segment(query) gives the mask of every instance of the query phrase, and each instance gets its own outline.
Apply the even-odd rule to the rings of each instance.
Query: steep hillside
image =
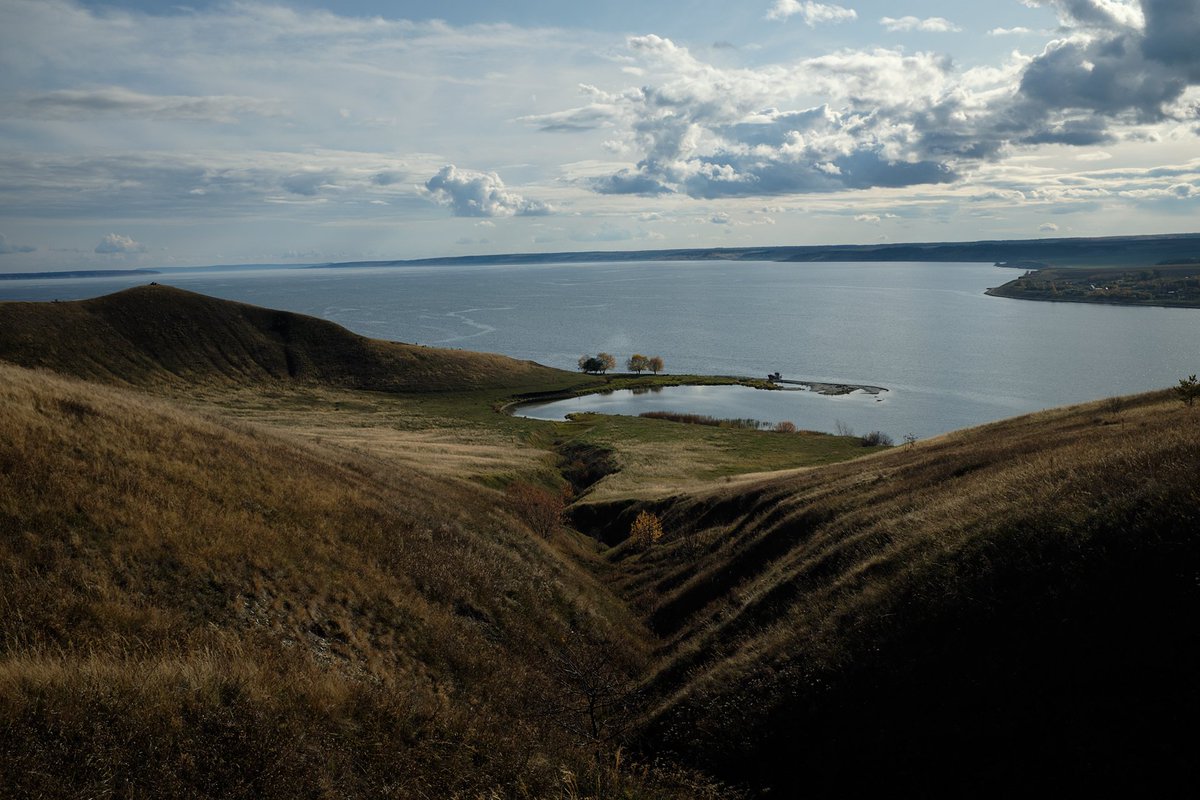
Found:
[[[1197,767],[1187,728],[1200,710],[1196,678],[1200,670],[1200,409],[1187,409],[1168,392],[1033,415],[755,486],[680,498],[657,505],[668,533],[667,543],[644,552],[627,543],[613,555],[628,597],[664,642],[662,659],[650,684],[658,704],[641,734],[642,748],[678,754],[724,778],[790,795],[862,788],[1143,787],[1194,779]]]
[[[342,388],[394,392],[423,392],[480,388],[514,388],[562,384],[571,374],[501,356],[431,348],[367,339],[321,319],[212,298],[165,286],[148,285],[89,300],[58,303],[0,303],[0,359],[28,367],[41,367],[87,379],[143,386],[189,387],[198,384],[237,384],[288,381],[312,383]]]
[[[563,667],[604,653],[604,673],[617,682],[639,671],[645,638],[617,601],[557,548],[509,516],[495,491],[430,479],[340,451],[295,444],[258,429],[229,425],[135,393],[0,365],[0,781],[6,796],[421,797],[558,794],[565,768],[589,782],[592,741],[578,734],[578,690]],[[646,780],[647,795],[685,796]]]

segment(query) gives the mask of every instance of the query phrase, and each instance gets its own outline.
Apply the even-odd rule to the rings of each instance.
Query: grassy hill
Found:
[[[335,324],[312,317],[217,299],[161,285],[148,285],[89,300],[60,303],[0,303],[0,359],[28,367],[41,367],[82,378],[140,386],[194,388],[198,385],[236,385],[286,382],[316,384],[347,389],[392,392],[460,391],[477,388],[544,388],[577,379],[570,373],[500,356],[387,342],[358,336]]]
[[[648,644],[640,626],[582,564],[588,548],[536,536],[511,515],[498,492],[431,479],[365,458],[291,442],[258,428],[227,424],[130,392],[0,364],[0,777],[7,796],[411,797],[558,796],[567,774],[591,781],[591,740],[578,734],[580,690],[566,668],[603,652],[605,676],[618,683],[639,672]],[[641,774],[625,784],[633,796],[692,796],[698,788],[680,789]]]
[[[1,304],[0,391],[0,784],[17,797],[125,796],[670,797],[732,796],[717,780],[773,797],[873,789],[1003,791],[1149,787],[1196,778],[1187,728],[1200,712],[1200,538],[1200,414],[1164,392],[1045,412],[833,464],[753,478],[744,473],[846,457],[837,438],[729,432],[646,419],[545,424],[495,415],[492,400],[582,379],[522,361],[365,340],[322,321],[151,286],[83,303]],[[577,506],[576,524],[616,544],[609,549],[570,529],[540,537],[498,487],[518,478],[553,483],[556,439],[610,451],[622,470]],[[619,539],[641,509],[661,515],[667,536],[648,549]]]
[[[627,544],[612,553],[624,594],[663,643],[650,686],[657,703],[640,734],[642,748],[678,755],[726,780],[773,788],[783,796],[897,786],[988,791],[1019,788],[1146,787],[1193,780],[1197,771],[1189,736],[1180,731],[1200,710],[1200,627],[1200,414],[1165,392],[1036,414],[931,440],[864,459],[735,489],[684,496],[656,505],[669,533],[667,544],[644,552]]]

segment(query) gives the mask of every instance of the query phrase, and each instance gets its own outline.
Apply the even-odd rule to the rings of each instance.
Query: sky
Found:
[[[250,263],[307,263],[519,252],[967,240],[1196,232],[1200,210],[1200,0],[1003,0],[968,4],[938,0],[603,2],[583,4],[530,0],[491,2],[346,0],[342,2],[0,0],[0,272]]]

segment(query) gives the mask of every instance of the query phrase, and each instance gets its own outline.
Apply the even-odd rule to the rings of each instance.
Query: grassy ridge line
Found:
[[[366,796],[477,797],[491,791],[538,796],[557,792],[562,765],[582,775],[591,752],[539,711],[564,689],[547,672],[547,658],[572,630],[584,632],[620,670],[636,671],[645,646],[639,627],[615,599],[571,559],[502,512],[493,491],[430,479],[345,452],[291,442],[258,428],[224,423],[136,393],[0,364],[0,741],[0,784],[17,796],[81,797],[117,793],[220,797]]]
[[[1193,759],[1174,726],[1199,712],[1200,637],[1193,623],[1200,609],[1200,416],[1165,392],[1017,418],[783,479],[656,502],[671,541],[646,553],[625,544],[612,558],[623,575],[623,593],[666,643],[651,687],[661,701],[641,739],[647,748],[682,754],[728,780],[746,780],[784,793],[898,784],[970,787],[1032,785],[1042,774],[1059,786],[1178,781],[1195,772]]]
[[[431,348],[369,339],[317,318],[217,299],[165,286],[144,286],[89,300],[61,303],[0,303],[0,359],[30,367],[42,367],[81,378],[149,387],[171,386],[185,390],[196,385],[294,382],[313,383],[355,390],[420,393],[502,387],[515,390],[559,387],[578,379],[569,373],[501,356]]]

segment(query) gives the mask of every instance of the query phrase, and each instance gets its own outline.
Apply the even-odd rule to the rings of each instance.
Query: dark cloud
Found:
[[[3,255],[34,252],[36,247],[25,245],[19,245],[10,243],[4,234],[0,232],[0,255]]]
[[[658,179],[651,177],[644,172],[644,167],[639,167],[639,172],[626,169],[612,175],[592,180],[592,188],[602,194],[631,194],[647,196],[653,196],[674,193],[675,190],[666,185]]]
[[[1142,4],[1146,22],[1144,33],[1140,43],[1143,56],[1148,60],[1160,63],[1182,71],[1191,83],[1200,83],[1200,3],[1196,0],[1143,0]]]
[[[528,199],[505,188],[504,183],[496,173],[485,173],[459,169],[452,165],[447,165],[425,183],[425,188],[437,202],[451,208],[455,216],[472,217],[537,216],[549,214],[551,210],[546,204]]]
[[[1088,145],[1111,140],[1105,129],[1116,120],[1131,115],[1134,122],[1154,122],[1169,118],[1174,105],[1192,84],[1200,83],[1200,0],[1141,0],[1140,7],[1097,0],[1051,0],[1064,22],[1084,30],[1084,34],[1052,42],[1022,73],[1017,97],[1006,112],[1023,122],[1029,132],[1018,140],[1030,143],[1055,142]]]

